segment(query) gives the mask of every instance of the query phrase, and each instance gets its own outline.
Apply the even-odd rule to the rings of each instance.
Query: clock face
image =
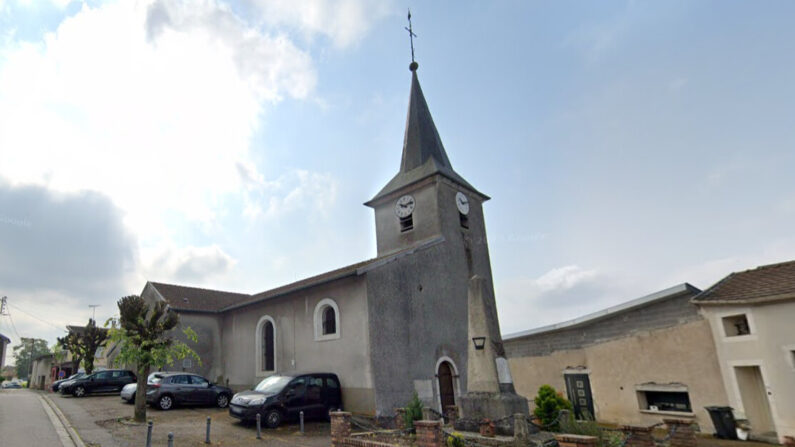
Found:
[[[470,206],[468,199],[463,193],[459,192],[455,196],[456,205],[460,213],[466,215],[468,214]]]
[[[404,218],[410,216],[413,212],[415,205],[415,199],[410,195],[404,195],[397,200],[395,207],[395,211],[396,215],[400,218]]]

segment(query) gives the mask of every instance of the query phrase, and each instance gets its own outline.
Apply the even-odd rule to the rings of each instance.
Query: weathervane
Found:
[[[414,53],[413,38],[418,36],[412,31],[411,17],[410,8],[408,11],[408,21],[409,25],[408,27],[404,27],[406,31],[408,31],[410,37],[411,51],[412,61],[410,65],[410,70],[413,71],[417,70],[418,65],[415,61]]]

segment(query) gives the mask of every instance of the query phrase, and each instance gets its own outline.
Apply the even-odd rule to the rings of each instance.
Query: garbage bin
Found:
[[[723,406],[709,406],[704,408],[709,412],[711,419],[716,431],[716,437],[723,439],[728,439],[737,440],[737,435],[736,422],[731,407]]]

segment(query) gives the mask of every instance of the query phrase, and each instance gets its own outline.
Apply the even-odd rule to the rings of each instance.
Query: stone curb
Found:
[[[45,394],[38,395],[43,399],[52,410],[65,428],[69,436],[76,447],[86,447],[86,445],[68,420],[57,405]]]

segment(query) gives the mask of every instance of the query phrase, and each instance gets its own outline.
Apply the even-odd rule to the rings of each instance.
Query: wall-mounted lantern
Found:
[[[483,350],[485,346],[485,343],[486,337],[473,337],[472,339],[474,346],[476,350]]]

